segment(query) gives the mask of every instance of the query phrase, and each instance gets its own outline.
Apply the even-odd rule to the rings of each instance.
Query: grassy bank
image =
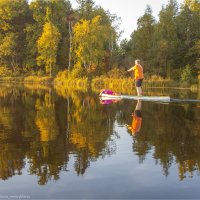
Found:
[[[28,83],[32,84],[30,83],[45,84],[52,84],[53,82],[53,78],[46,76],[18,76],[14,77],[0,77],[0,82],[13,83]]]
[[[62,87],[63,89],[65,88],[69,89],[86,91],[90,87],[93,91],[97,91],[98,93],[101,89],[105,88],[120,92],[129,94],[130,93],[135,89],[135,82],[133,78],[111,78],[103,76],[101,77],[95,77],[90,81],[89,82],[87,77],[81,78],[75,78],[71,76],[69,76],[65,70],[64,72],[58,73],[58,75],[54,78],[52,78],[48,76],[32,76],[4,77],[0,77],[0,82],[3,83],[19,83],[33,85],[53,85],[57,88]],[[190,89],[193,91],[199,91],[200,89],[200,80],[191,84],[184,82],[176,82],[172,80],[166,79],[164,79],[158,76],[153,76],[150,78],[148,78],[143,81],[143,86],[141,86],[145,89],[150,88],[165,88],[186,89]]]

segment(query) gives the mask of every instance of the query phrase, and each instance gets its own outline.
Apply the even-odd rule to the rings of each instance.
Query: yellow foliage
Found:
[[[93,155],[94,155],[94,156],[98,154],[97,148],[95,148],[95,144],[93,140],[93,138],[83,136],[81,133],[72,133],[70,138],[70,142],[73,144],[75,144],[78,149],[84,148],[88,148],[89,152]]]
[[[192,11],[197,12],[200,14],[200,1],[198,0],[185,0],[185,4],[189,6],[189,7]]]
[[[55,140],[59,133],[58,128],[55,117],[55,109],[54,104],[51,103],[51,95],[47,93],[46,92],[44,99],[44,101],[42,101],[38,99],[36,102],[37,115],[36,116],[35,122],[40,131],[40,140],[43,142],[47,142]]]
[[[29,76],[24,78],[24,82],[29,83],[49,83],[53,81],[53,79],[47,76]]]
[[[50,22],[46,22],[43,28],[43,32],[40,38],[38,39],[37,44],[38,51],[39,55],[37,58],[37,62],[39,66],[45,65],[46,72],[50,72],[50,76],[51,76],[51,72],[56,62],[57,51],[59,40],[60,42],[61,35],[59,32],[59,30]]]
[[[73,41],[73,48],[74,52],[78,65],[83,66],[86,68],[90,68],[89,71],[94,70],[94,67],[99,66],[102,64],[102,60],[105,54],[104,44],[108,42],[110,34],[107,27],[105,25],[101,25],[101,18],[100,16],[96,16],[91,20],[81,20],[77,23],[75,25],[73,30],[74,34]]]

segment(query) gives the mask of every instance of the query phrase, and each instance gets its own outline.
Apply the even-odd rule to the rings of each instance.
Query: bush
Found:
[[[182,83],[183,82],[191,83],[194,78],[192,71],[192,69],[188,64],[185,68],[185,69],[182,70],[181,79]]]
[[[107,74],[109,78],[124,78],[125,77],[125,73],[126,73],[124,69],[114,68],[110,70]]]
[[[163,81],[166,80],[162,77],[158,75],[152,75],[147,79],[150,81]]]

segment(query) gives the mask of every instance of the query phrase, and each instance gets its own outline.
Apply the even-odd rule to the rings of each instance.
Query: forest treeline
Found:
[[[108,74],[112,79],[112,76],[127,77],[125,70],[131,66],[136,58],[141,59],[144,66],[146,77],[154,75],[177,80],[198,80],[200,61],[200,2],[197,0],[186,0],[180,5],[174,0],[169,0],[167,4],[163,5],[157,20],[153,15],[151,7],[147,5],[143,15],[137,21],[137,29],[132,32],[130,39],[125,39],[120,42],[120,18],[101,7],[91,0],[77,0],[78,7],[74,10],[69,0],[34,0],[30,1],[24,0],[0,0],[0,76],[35,75],[41,75],[56,76],[59,72],[64,73],[71,77],[76,78],[88,77],[91,78]]]

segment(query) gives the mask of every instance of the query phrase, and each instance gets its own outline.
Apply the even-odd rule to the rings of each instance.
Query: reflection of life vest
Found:
[[[141,112],[138,110],[136,110],[133,115],[132,125],[127,128],[134,134],[140,131],[141,127],[142,119]]]

